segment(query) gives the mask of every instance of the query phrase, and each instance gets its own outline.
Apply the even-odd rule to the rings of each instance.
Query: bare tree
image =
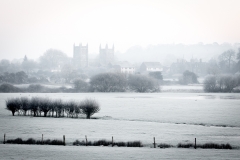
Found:
[[[46,117],[48,112],[51,110],[51,106],[52,102],[49,98],[45,98],[43,99],[44,98],[40,99],[39,104],[39,108],[40,112],[43,112],[44,113],[44,117]]]
[[[219,63],[221,68],[225,68],[223,67],[227,66],[227,71],[229,72],[231,70],[231,66],[234,62],[235,55],[235,51],[231,49],[229,50],[228,50],[222,53],[219,57],[220,62]]]
[[[23,112],[23,115],[26,116],[27,111],[30,109],[29,100],[27,97],[21,97],[20,100],[20,108]]]
[[[96,113],[100,111],[100,107],[98,102],[96,100],[92,99],[85,99],[85,100],[81,102],[79,106],[81,110],[81,113],[85,114],[87,119],[90,119],[91,116]]]
[[[13,117],[14,116],[16,111],[18,111],[20,108],[20,99],[19,98],[13,99],[15,98],[6,100],[6,109],[12,112]]]

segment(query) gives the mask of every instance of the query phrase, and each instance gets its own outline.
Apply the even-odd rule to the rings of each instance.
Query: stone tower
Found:
[[[79,68],[88,67],[88,44],[85,46],[84,46],[81,44],[78,45],[80,46],[75,46],[75,45],[74,43],[73,50],[73,63],[76,68]]]
[[[109,49],[107,43],[105,47],[106,48],[103,48],[102,50],[101,45],[100,43],[99,52],[99,60],[101,65],[105,66],[112,62],[114,62],[114,46],[113,44],[112,49]]]

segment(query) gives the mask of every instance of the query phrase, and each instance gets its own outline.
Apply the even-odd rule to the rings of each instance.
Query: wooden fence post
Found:
[[[113,139],[113,135],[112,138],[112,148],[114,146]]]
[[[5,144],[6,133],[5,135],[4,133],[4,140],[3,144]]]
[[[63,135],[63,145],[65,146],[66,145],[65,142],[65,135]]]
[[[195,139],[195,143],[194,147],[196,150],[196,137]]]
[[[43,143],[43,133],[42,135],[42,145]]]
[[[154,143],[154,148],[156,148],[155,137],[154,138],[154,142],[153,145]]]
[[[86,143],[86,147],[88,142],[87,140],[87,136],[85,134]]]

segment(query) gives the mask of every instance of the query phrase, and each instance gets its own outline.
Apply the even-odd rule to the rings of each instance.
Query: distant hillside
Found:
[[[120,60],[126,60],[133,63],[141,62],[146,61],[160,61],[163,65],[168,65],[174,62],[178,59],[182,59],[183,58],[187,60],[189,60],[193,57],[195,59],[202,59],[203,61],[207,61],[213,57],[218,55],[229,49],[233,49],[236,50],[240,47],[240,43],[236,44],[233,45],[228,43],[218,44],[219,43],[207,44],[200,43],[196,44],[189,45],[179,44],[168,44],[150,45],[144,48],[140,46],[134,46],[130,48],[124,53],[116,53],[117,58]]]

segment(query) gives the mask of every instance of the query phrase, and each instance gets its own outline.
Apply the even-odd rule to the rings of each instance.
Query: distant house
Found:
[[[135,72],[135,67],[126,61],[122,61],[124,62],[119,62],[112,67],[118,72],[129,74],[134,74]]]
[[[163,70],[163,66],[159,63],[161,62],[143,62],[140,67],[140,72],[162,72]]]

